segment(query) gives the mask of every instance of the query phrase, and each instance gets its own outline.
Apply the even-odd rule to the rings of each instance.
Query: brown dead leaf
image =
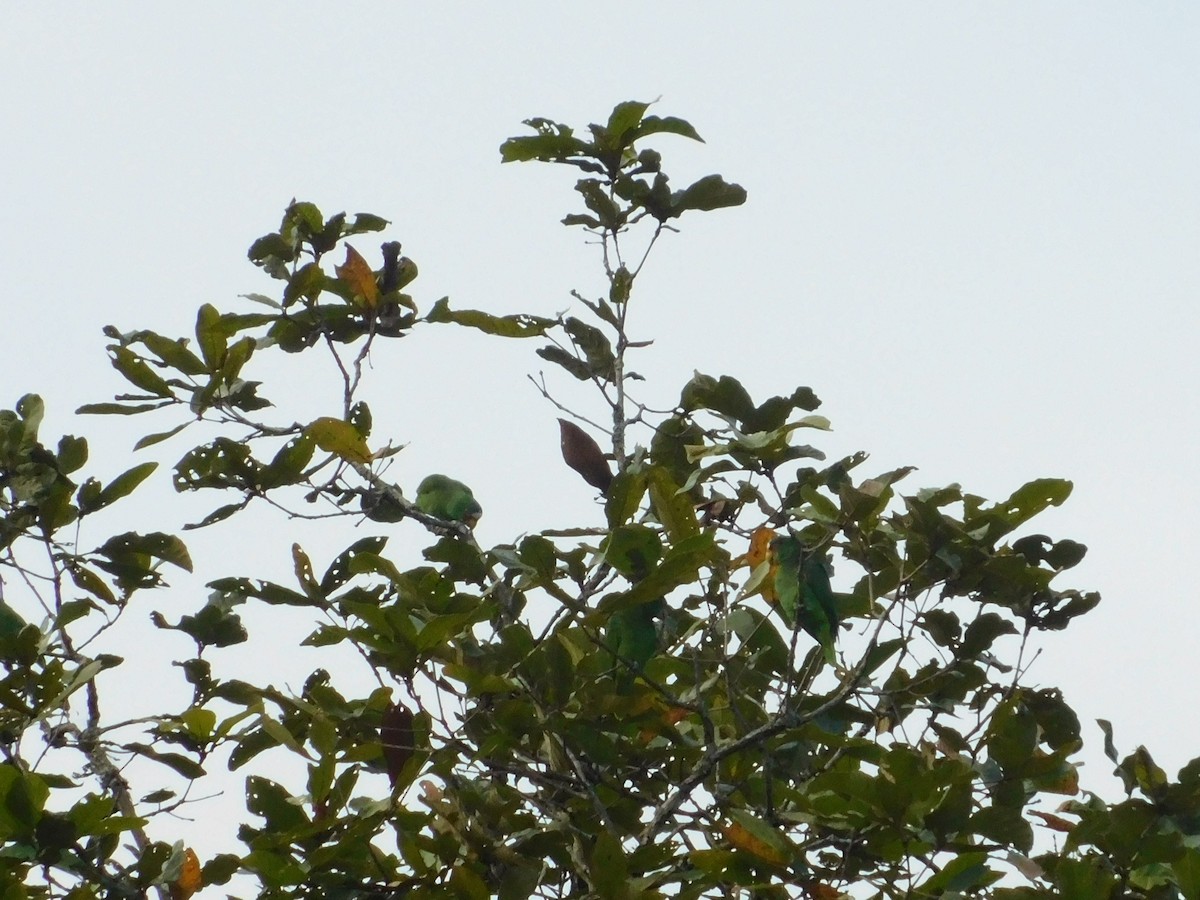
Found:
[[[597,442],[580,427],[559,417],[561,451],[565,462],[591,486],[606,494],[613,480],[610,466]]]
[[[380,731],[382,750],[386,765],[390,783],[394,790],[405,766],[415,751],[415,745],[413,725],[414,713],[405,706],[393,704],[384,711]]]

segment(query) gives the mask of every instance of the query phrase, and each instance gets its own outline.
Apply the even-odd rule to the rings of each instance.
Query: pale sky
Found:
[[[422,272],[412,291],[425,310],[445,294],[454,306],[551,315],[570,306],[569,289],[599,290],[595,250],[557,221],[575,206],[573,169],[499,163],[498,145],[533,115],[585,126],[625,99],[661,99],[654,112],[688,118],[708,143],[665,136],[657,143],[676,186],[714,171],[748,189],[745,207],[682,219],[682,234],[666,236],[639,280],[633,331],[656,342],[642,366],[652,398],[669,407],[693,369],[739,377],[757,397],[811,384],[836,430],[814,440],[832,456],[869,450],[863,475],[916,464],[903,490],[954,483],[997,500],[1035,476],[1072,478],[1076,495],[1035,529],[1085,542],[1091,553],[1063,584],[1102,591],[1104,603],[1065,632],[1049,635],[1029,681],[1062,687],[1083,721],[1090,746],[1083,784],[1108,782],[1095,717],[1112,718],[1122,752],[1144,742],[1169,773],[1200,752],[1200,722],[1192,712],[1200,623],[1191,553],[1197,540],[1197,301],[1200,285],[1200,7],[1193,3],[660,4],[599,9],[578,4],[7,4],[0,5],[0,256],[5,272],[0,408],[35,390],[50,407],[46,433],[87,433],[107,474],[126,468],[133,439],[179,420],[74,420],[69,411],[124,389],[103,354],[105,324],[188,335],[199,303],[235,310],[238,294],[277,288],[244,258],[250,241],[273,228],[293,195],[334,211],[382,214]],[[485,547],[540,528],[601,519],[587,491],[559,459],[556,414],[524,379],[544,366],[531,342],[502,343],[447,326],[383,346],[374,356],[376,433],[408,445],[390,474],[401,483],[439,469],[473,484],[486,512],[477,534]],[[280,519],[252,546],[232,528],[189,537],[204,577],[288,570],[292,529]],[[314,416],[336,412],[336,396],[294,365],[267,369],[265,394]],[[145,598],[131,615],[168,660],[190,648],[142,626],[151,606],[187,613],[202,605],[203,589]],[[142,508],[155,527],[177,530],[179,513],[148,498],[170,496],[169,467],[187,447],[183,438],[162,448],[163,467]],[[298,688],[309,661],[291,671],[284,646],[270,677]],[[361,534],[344,527],[336,543],[305,545],[323,560]],[[198,518],[225,498],[186,498],[187,517]],[[552,371],[567,400],[584,397]]]

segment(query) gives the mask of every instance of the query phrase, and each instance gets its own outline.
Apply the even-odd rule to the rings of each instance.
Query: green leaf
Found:
[[[645,116],[629,137],[629,143],[646,136],[659,133],[665,133],[683,136],[702,143],[705,142],[690,123],[683,119],[674,117]]]
[[[500,147],[502,162],[518,162],[536,160],[556,162],[564,162],[581,155],[588,155],[596,150],[594,145],[575,137],[570,127],[542,118],[527,119],[523,123],[537,131],[537,135],[508,138]]]
[[[39,428],[44,417],[45,408],[43,399],[38,395],[30,393],[21,397],[16,404],[16,411],[23,420],[22,433],[25,441],[31,443],[36,440]]]
[[[1001,873],[988,867],[988,854],[981,852],[969,852],[960,854],[948,862],[938,873],[921,885],[917,895],[924,897],[946,897],[973,894],[1002,877]]]
[[[629,895],[629,877],[627,861],[620,840],[605,828],[599,833],[590,857],[591,885],[603,900],[625,900]]]
[[[197,342],[202,354],[206,371],[214,373],[218,371],[223,361],[227,344],[227,333],[221,323],[221,316],[218,310],[210,304],[204,304],[199,308],[195,327]]]
[[[170,563],[188,572],[192,572],[192,562],[184,542],[176,536],[160,532],[141,534],[134,532],[127,532],[110,538],[94,552],[116,560],[137,555],[144,555]]]
[[[1188,847],[1180,858],[1174,861],[1171,865],[1178,885],[1184,900],[1200,900],[1200,849]]]
[[[645,111],[651,104],[637,101],[627,101],[617,105],[611,113],[605,127],[608,138],[607,148],[615,150],[622,149],[632,141],[627,139],[629,133],[633,132],[642,121]]]
[[[961,625],[958,615],[948,610],[940,609],[933,609],[924,613],[921,617],[921,623],[934,642],[943,647],[949,647],[956,643],[961,633]]]
[[[137,441],[134,446],[135,451],[161,442],[170,438],[184,430],[192,423],[188,421],[180,424],[166,431],[152,434],[144,436]]]
[[[647,480],[644,470],[628,468],[621,472],[614,478],[606,494],[605,505],[606,516],[610,529],[627,523],[636,513],[647,490]]]
[[[102,402],[82,405],[75,410],[79,414],[110,415],[133,415],[163,408],[171,403],[171,400],[154,403],[129,404],[110,402]]]
[[[260,471],[259,480],[261,487],[265,489],[275,488],[287,484],[295,484],[302,479],[303,471],[312,459],[317,442],[317,437],[310,429],[301,434],[292,438],[283,445],[269,464]],[[351,425],[355,435],[361,435],[359,429]],[[365,443],[361,449],[365,449]]]
[[[1071,481],[1063,479],[1035,479],[1017,489],[1007,500],[984,511],[981,515],[990,527],[989,538],[994,540],[1010,532],[1050,506],[1060,506],[1070,495],[1074,486]],[[971,532],[978,526],[975,518],[969,518],[963,522],[966,529]]]
[[[205,776],[206,772],[200,763],[180,753],[161,751],[147,744],[135,742],[123,745],[125,749],[155,761],[170,768],[185,778],[192,780]]]
[[[564,220],[564,224],[583,224],[593,228],[602,227],[612,231],[620,229],[625,223],[626,215],[618,205],[612,200],[603,184],[596,179],[583,179],[576,183],[576,189],[582,196],[588,208],[597,215],[595,219],[584,216],[567,217],[573,221]],[[588,221],[578,221],[584,218]]]
[[[592,376],[592,369],[586,362],[560,347],[553,345],[549,345],[536,350],[537,355],[548,361],[559,365],[576,378],[582,381],[588,381]]]
[[[1072,859],[1068,858],[1057,861],[1053,875],[1053,882],[1058,891],[1055,900],[1110,900],[1117,885],[1117,879],[1108,860],[1095,856],[1091,856],[1080,859]]]
[[[1118,753],[1115,747],[1113,737],[1113,728],[1110,721],[1103,719],[1096,719],[1097,723],[1101,729],[1104,736],[1104,751],[1106,756],[1114,763],[1119,763],[1119,758]]]
[[[11,763],[1,763],[0,768],[0,834],[23,836],[31,835],[44,808],[49,795],[49,788],[45,780],[35,773],[22,771]]]
[[[1023,853],[1028,852],[1033,842],[1033,833],[1030,824],[1023,818],[1020,809],[1001,805],[994,805],[984,808],[972,815],[967,828],[974,833],[1002,845],[1014,847]]]
[[[650,527],[640,524],[629,524],[615,527],[601,546],[606,562],[631,581],[637,582],[646,577],[662,558],[663,548],[657,533]]]
[[[543,577],[549,579],[553,578],[557,565],[557,556],[554,544],[548,539],[540,535],[529,535],[522,539],[518,548],[519,557],[522,563]]]
[[[477,310],[450,310],[447,297],[436,302],[431,310],[425,317],[425,321],[433,323],[453,323],[477,329],[486,333],[503,337],[520,338],[544,335],[547,330],[557,324],[555,320],[522,314],[496,316]]]
[[[455,582],[484,583],[488,574],[486,562],[477,548],[468,542],[451,537],[443,537],[437,543],[423,551],[424,557],[430,561],[447,563],[446,572]]]
[[[59,471],[66,475],[79,470],[86,463],[88,456],[88,445],[86,439],[68,435],[60,438],[57,450]]]
[[[164,363],[189,376],[204,375],[208,370],[204,364],[187,346],[187,340],[183,338],[173,340],[150,331],[143,331],[138,333],[137,339],[142,343]]]
[[[987,743],[990,757],[1006,770],[1019,771],[1031,758],[1037,745],[1038,727],[1034,716],[1016,696],[998,705],[989,725]]]
[[[1071,568],[1079,564],[1084,558],[1087,552],[1087,548],[1084,544],[1070,540],[1062,540],[1055,543],[1045,556],[1046,561],[1055,569],[1062,570]]]
[[[672,194],[671,217],[678,217],[685,211],[690,210],[709,211],[721,208],[737,206],[745,203],[747,195],[745,189],[738,185],[725,182],[721,176],[714,174],[702,178],[685,189]]]
[[[344,235],[349,236],[362,233],[370,233],[382,231],[390,224],[390,220],[381,217],[370,213],[356,213],[354,219],[349,225],[345,226]]]
[[[110,352],[112,365],[132,384],[159,397],[170,398],[174,396],[171,388],[163,378],[153,371],[147,363],[126,347],[113,347]]]
[[[742,421],[754,414],[755,408],[749,394],[739,381],[729,376],[722,376],[718,379],[696,372],[693,377],[683,389],[679,403],[680,408],[685,411],[692,411],[698,409],[706,409],[726,415],[738,421]]]
[[[1131,791],[1135,785],[1145,796],[1154,800],[1159,800],[1168,784],[1168,780],[1165,773],[1154,761],[1148,750],[1143,746],[1138,746],[1136,750],[1119,763],[1117,773],[1124,782],[1127,791]]]
[[[124,472],[103,488],[89,512],[102,508],[132,493],[159,465],[155,462],[147,462],[138,465]]]
[[[583,355],[590,373],[606,381],[612,381],[615,377],[615,356],[610,342],[600,329],[585,323],[575,317],[569,317],[564,320],[563,325],[573,343]]]
[[[668,548],[660,564],[629,590],[621,593],[607,595],[600,603],[599,609],[603,614],[649,602],[668,595],[677,588],[696,579],[701,567],[713,561],[718,551],[713,533],[699,533]]]
[[[959,649],[959,655],[964,658],[974,658],[989,649],[997,638],[1006,634],[1016,634],[1017,630],[1014,624],[997,613],[988,612],[979,616],[969,624]]]
[[[79,565],[74,565],[69,570],[73,581],[76,586],[108,604],[113,605],[117,604],[117,599],[107,584],[96,573]]]
[[[651,507],[655,515],[665,528],[671,542],[678,543],[699,533],[699,525],[691,499],[688,494],[681,492],[665,468],[658,466],[651,466],[645,471],[651,502]]]
[[[279,784],[268,779],[258,776],[249,776],[246,782],[246,807],[249,812],[265,819],[268,829],[284,835],[293,829],[307,825],[309,820],[303,811],[302,806],[294,802],[294,798]],[[265,715],[261,721],[267,721]]]
[[[387,542],[387,538],[377,536],[360,539],[343,551],[330,563],[322,577],[319,585],[321,594],[328,595],[351,580],[357,572],[355,562],[358,557],[365,554],[375,556],[382,551]]]

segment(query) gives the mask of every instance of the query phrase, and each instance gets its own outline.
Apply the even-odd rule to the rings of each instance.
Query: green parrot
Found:
[[[11,638],[21,632],[27,625],[25,619],[5,602],[0,599],[0,639]]]
[[[658,650],[658,634],[655,620],[665,605],[663,599],[658,599],[616,611],[611,617],[606,630],[605,645],[614,656],[618,684],[626,688],[632,681],[632,674],[640,671]]]
[[[778,561],[774,584],[777,600],[789,624],[796,622],[820,644],[830,665],[836,665],[835,644],[838,628],[838,611],[831,587],[829,573],[829,564],[824,555],[806,550],[798,538],[792,535],[774,539],[772,546]]]
[[[428,515],[448,521],[460,521],[473,528],[482,514],[482,508],[474,497],[470,488],[464,484],[441,474],[430,474],[418,486],[415,502],[417,508]]]

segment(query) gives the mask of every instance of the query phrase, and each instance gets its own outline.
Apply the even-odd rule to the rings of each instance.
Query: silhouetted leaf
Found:
[[[390,784],[393,790],[398,788],[400,776],[405,766],[415,753],[414,713],[402,704],[391,704],[384,711],[380,734],[380,738]]]
[[[560,445],[563,458],[569,467],[575,471],[590,485],[603,493],[607,492],[612,483],[613,477],[610,466],[601,449],[594,439],[578,426],[559,417],[560,433]]]

